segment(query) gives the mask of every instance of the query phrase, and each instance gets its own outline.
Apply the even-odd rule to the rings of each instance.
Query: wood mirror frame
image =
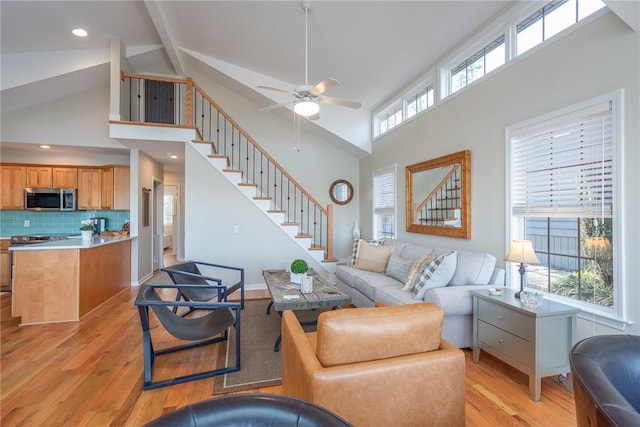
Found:
[[[345,205],[349,203],[352,199],[354,195],[354,191],[351,183],[346,180],[340,179],[333,182],[330,187],[329,192],[330,197],[332,201],[336,204],[341,205]],[[346,195],[342,195],[344,194],[346,188]]]
[[[411,232],[469,239],[471,235],[470,220],[470,150],[463,151],[415,164],[406,167],[406,231]]]

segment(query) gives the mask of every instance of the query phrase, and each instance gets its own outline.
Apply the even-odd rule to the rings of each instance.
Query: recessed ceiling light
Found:
[[[169,157],[172,159],[176,159],[179,157],[176,155],[170,155]]]
[[[87,31],[81,28],[76,28],[72,30],[72,34],[73,34],[78,37],[85,37],[88,35]]]
[[[40,148],[47,149],[52,148],[48,145],[40,145]]]

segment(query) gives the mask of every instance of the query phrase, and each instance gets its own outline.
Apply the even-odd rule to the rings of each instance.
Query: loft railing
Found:
[[[447,174],[434,189],[416,208],[416,217],[424,225],[456,225],[455,223],[460,220],[461,199],[460,194],[460,164],[456,164]]]
[[[211,143],[213,156],[227,157],[229,165],[227,171],[242,171],[241,185],[257,187],[259,198],[270,199],[272,211],[280,211],[284,212],[287,223],[296,223],[299,228],[298,237],[310,237],[312,240],[311,249],[325,250],[325,260],[333,262],[333,206],[330,204],[325,208],[290,175],[234,120],[190,78],[182,79],[166,78],[121,72],[121,116],[123,122],[144,123],[150,125],[195,128],[201,142]],[[165,107],[154,105],[155,101],[147,92],[156,90],[173,100]],[[147,111],[144,106],[148,104],[153,105],[154,111]]]

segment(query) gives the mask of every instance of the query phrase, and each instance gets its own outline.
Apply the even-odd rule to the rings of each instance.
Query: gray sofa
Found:
[[[414,299],[414,293],[401,290],[405,284],[384,273],[360,270],[351,266],[349,260],[339,264],[336,270],[337,286],[351,297],[353,305],[359,306],[373,306],[378,302],[393,305],[426,302],[435,303],[443,309],[445,315],[442,330],[442,338],[460,348],[472,347],[472,298],[469,291],[496,286],[504,286],[505,271],[501,268],[495,268],[496,258],[488,253],[457,250],[455,272],[447,285],[428,289],[421,300]],[[383,242],[383,246],[394,245],[393,253],[405,260],[413,260],[430,253],[438,255],[452,251],[448,249],[428,247],[401,241],[388,239]]]

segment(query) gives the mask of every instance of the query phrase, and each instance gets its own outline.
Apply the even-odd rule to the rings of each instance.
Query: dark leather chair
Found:
[[[249,393],[224,396],[189,405],[161,416],[146,424],[147,427],[174,426],[260,426],[313,427],[352,426],[348,422],[322,407],[306,401],[287,396],[261,393]]]
[[[640,336],[630,335],[603,335],[587,338],[577,343],[572,349],[569,356],[573,380],[577,426],[640,426]]]
[[[138,308],[143,334],[144,376],[143,388],[147,390],[211,377],[217,375],[240,370],[241,351],[240,314],[240,304],[236,303],[216,302],[170,301],[162,300],[156,289],[165,288],[175,289],[177,285],[141,285],[135,303]],[[228,329],[232,326],[236,326],[236,358],[235,365],[163,380],[153,381],[153,367],[156,356],[176,351],[185,350],[227,340],[229,333]],[[181,340],[192,341],[188,344],[179,345],[158,350],[154,349],[151,333],[151,323],[149,313],[149,306],[153,310],[162,326],[173,336]],[[194,310],[207,310],[207,314],[197,317],[184,317],[175,313],[171,308],[184,305]],[[202,287],[202,285],[180,285],[186,288],[193,287]]]
[[[215,299],[219,301],[226,301],[228,295],[239,290],[241,307],[244,308],[244,269],[242,268],[198,261],[189,261],[164,268],[160,270],[167,273],[175,285],[184,284],[203,285],[203,288],[194,287],[190,288],[179,287],[176,302],[183,298],[187,301],[209,301]],[[219,273],[220,277],[215,277],[211,274],[207,275],[202,273],[201,268]],[[227,280],[223,280],[222,276],[231,277]],[[224,282],[234,282],[229,285]]]

